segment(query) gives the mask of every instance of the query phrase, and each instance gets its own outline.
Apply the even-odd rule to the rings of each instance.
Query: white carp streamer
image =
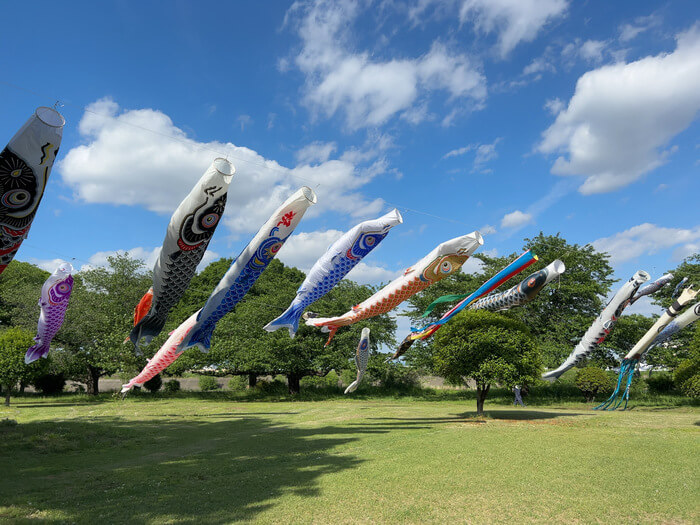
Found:
[[[683,307],[688,303],[693,300],[698,293],[690,288],[686,288],[681,294],[679,298],[665,311],[651,328],[647,332],[635,345],[625,357],[626,360],[633,359],[639,359],[656,338],[663,330],[680,312]]]
[[[355,361],[357,369],[357,375],[356,380],[347,387],[344,393],[347,394],[355,391],[359,385],[366,371],[369,358],[369,341],[370,329],[366,327],[362,329],[360,341],[356,350]]]
[[[642,354],[642,356],[667,340],[684,328],[697,321],[700,317],[700,303],[697,303],[671,321],[654,339],[652,342]]]
[[[641,285],[650,279],[650,274],[640,269],[633,277],[620,288],[589,328],[571,353],[560,367],[555,370],[547,372],[542,375],[542,379],[553,380],[559,377],[565,372],[576,365],[579,361],[591,353],[599,344],[603,342],[614,326],[621,314]]]

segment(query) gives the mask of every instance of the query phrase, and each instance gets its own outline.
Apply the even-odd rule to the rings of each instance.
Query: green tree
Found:
[[[105,375],[112,374],[126,366],[137,368],[139,363],[145,363],[145,359],[135,357],[132,346],[123,343],[133,324],[133,309],[152,282],[150,273],[146,271],[143,261],[131,258],[127,253],[107,257],[107,267],[90,268],[76,274],[74,287],[63,326],[55,338],[56,346],[62,347],[55,357],[61,364],[69,378],[86,383],[88,393],[96,395],[99,391],[99,378]]]
[[[290,393],[299,392],[301,378],[311,375],[325,375],[329,370],[348,367],[358,343],[362,326],[371,327],[373,344],[394,344],[395,322],[386,314],[340,330],[329,347],[323,346],[328,336],[318,329],[305,326],[302,322],[295,337],[291,339],[286,329],[267,334],[262,327],[287,308],[304,278],[303,272],[286,266],[274,259],[245,297],[234,310],[219,321],[212,337],[212,348],[207,355],[189,349],[173,366],[178,371],[214,364],[229,373],[250,376],[283,374],[287,377]],[[344,280],[310,308],[324,316],[340,315],[372,294],[373,288]],[[218,261],[209,266],[192,284],[192,290],[179,306],[191,312],[202,306],[204,294],[199,290],[199,286],[210,291],[218,281],[218,273],[224,272],[229,266]],[[199,304],[184,304],[191,301]]]
[[[7,327],[12,326],[25,328],[30,331],[36,330],[40,310],[38,306],[42,286],[50,274],[30,263],[12,260],[0,277],[0,327]]]
[[[32,333],[18,327],[13,327],[0,331],[0,383],[5,391],[5,405],[10,406],[10,397],[12,389],[20,382],[29,383],[37,372],[37,368],[44,363],[39,363],[33,367],[25,364],[24,359],[25,354],[28,348],[34,344]]]
[[[588,366],[579,370],[576,375],[575,384],[581,391],[585,398],[586,402],[593,402],[598,392],[606,392],[612,390],[613,386],[613,380],[605,371],[595,366]]]
[[[608,261],[607,255],[596,252],[591,245],[570,244],[558,234],[549,236],[541,232],[537,236],[524,240],[523,251],[529,249],[539,257],[537,262],[500,287],[497,291],[503,291],[515,285],[528,275],[548,265],[556,259],[561,259],[567,268],[560,280],[551,283],[541,291],[533,301],[524,307],[514,308],[502,314],[521,321],[528,327],[540,346],[544,349],[543,358],[547,367],[554,367],[560,364],[603,307],[603,299],[611,289],[613,270]],[[430,287],[409,299],[408,315],[417,327],[438,318],[453,304],[441,304],[425,319],[420,318],[427,305],[440,296],[446,294],[471,292],[517,257],[519,252],[500,258],[477,253],[473,256],[482,261],[481,271],[472,275],[457,274]],[[430,338],[424,343],[414,344],[407,354],[407,361],[415,366],[430,367],[432,351]]]
[[[452,383],[475,381],[477,391],[477,413],[483,416],[483,406],[491,385],[496,383],[510,387],[534,382],[539,378],[542,368],[540,355],[535,339],[524,324],[496,313],[484,311],[469,311],[459,314],[434,335],[434,369]]]

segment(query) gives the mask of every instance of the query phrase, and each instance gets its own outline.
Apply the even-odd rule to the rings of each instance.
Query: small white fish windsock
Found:
[[[555,370],[544,373],[541,378],[552,381],[574,366],[582,359],[591,353],[597,346],[603,342],[612,329],[624,310],[628,306],[631,299],[641,285],[650,279],[649,273],[640,270],[621,287],[611,299],[583,336],[574,349],[561,366]]]
[[[62,115],[54,109],[40,106],[18,131],[0,153],[0,275],[12,260],[28,233],[45,190],[51,170],[62,140],[62,131],[65,121]]]
[[[70,263],[64,262],[50,275],[43,285],[39,302],[41,310],[37,330],[37,335],[34,339],[36,344],[27,350],[24,363],[28,364],[42,357],[47,357],[50,349],[50,344],[53,338],[59,330],[63,323],[74,281],[72,276],[73,268]]]
[[[672,273],[668,273],[659,278],[652,282],[647,284],[639,289],[632,299],[630,300],[630,304],[632,304],[644,296],[652,294],[656,292],[668,284],[673,280],[674,276]]]
[[[160,253],[153,270],[153,290],[150,309],[134,326],[129,336],[138,352],[141,339],[147,344],[162,331],[169,313],[185,292],[201,261],[225,210],[228,189],[235,172],[234,166],[224,158],[216,158],[171,216]]]
[[[677,299],[659,318],[655,323],[639,341],[635,345],[625,357],[626,360],[633,359],[639,359],[655,339],[672,320],[679,314],[683,307],[695,298],[699,291],[693,290],[689,287],[684,290]]]
[[[215,288],[199,314],[196,324],[182,343],[183,350],[196,345],[202,352],[207,352],[210,347],[212,334],[217,322],[241,301],[296,228],[307,209],[318,201],[315,194],[309,187],[302,187],[284,202],[272,215],[234,261],[229,269]]]
[[[142,371],[135,377],[130,380],[127,384],[122,385],[121,393],[124,394],[135,386],[140,386],[147,381],[151,379],[161,372],[176,360],[182,353],[179,347],[185,337],[195,324],[197,316],[200,311],[198,310],[175,329],[170,335],[163,345],[149,361]]]
[[[369,341],[370,329],[366,327],[362,329],[360,341],[356,350],[355,361],[357,369],[357,375],[356,380],[347,387],[344,393],[347,394],[355,391],[359,385],[366,371],[369,358]]]
[[[388,235],[390,229],[403,222],[401,215],[398,210],[394,210],[377,219],[365,221],[357,225],[344,234],[330,246],[323,256],[316,261],[298,290],[295,298],[284,313],[263,328],[270,333],[282,327],[287,327],[292,338],[295,334],[304,309],[325,295],[341,280],[371,251]]]

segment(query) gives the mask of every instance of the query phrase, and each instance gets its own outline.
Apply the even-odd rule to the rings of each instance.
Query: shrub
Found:
[[[181,390],[181,385],[179,381],[174,379],[173,379],[164,383],[163,388],[164,392],[172,393],[177,392]]]
[[[337,373],[332,369],[329,373],[324,376],[306,376],[300,380],[300,387],[331,388],[338,388],[339,377]]]
[[[380,380],[380,386],[387,388],[416,388],[420,387],[420,378],[418,373],[413,369],[397,363],[389,363]]]
[[[44,374],[36,378],[33,382],[33,386],[44,395],[52,395],[61,393],[64,389],[66,380],[64,375],[60,373],[53,374],[49,372],[48,374]]]
[[[613,382],[611,377],[606,372],[599,368],[590,366],[580,369],[576,375],[575,384],[584,395],[586,402],[592,402],[598,392],[610,391],[613,387]]]
[[[696,374],[682,384],[681,389],[684,394],[692,398],[700,398],[700,374]]]
[[[262,380],[257,382],[256,389],[262,393],[269,394],[284,395],[288,394],[288,387],[286,381],[280,378],[281,376],[276,376],[272,381]]]
[[[700,377],[700,358],[690,358],[692,359],[687,359],[681,362],[674,372],[674,381],[676,386],[687,395],[685,386],[685,383],[696,377]]]
[[[201,376],[199,379],[199,386],[201,391],[214,391],[220,389],[219,384],[216,378],[211,376]]]
[[[673,376],[667,373],[657,373],[647,378],[646,381],[647,386],[650,393],[661,394],[666,394],[672,392],[675,386]]]
[[[159,373],[152,378],[144,383],[143,387],[150,392],[154,393],[161,389],[163,382]]]
[[[238,375],[233,377],[229,380],[228,385],[229,390],[235,391],[239,391],[247,389],[248,384],[248,380],[247,376]]]

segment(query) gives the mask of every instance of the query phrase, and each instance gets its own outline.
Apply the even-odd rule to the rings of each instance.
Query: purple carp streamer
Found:
[[[370,329],[366,327],[362,329],[360,341],[356,350],[355,361],[357,369],[357,375],[356,380],[347,387],[344,393],[347,394],[355,391],[359,385],[366,371],[369,358],[369,341]]]
[[[0,153],[0,275],[12,260],[27,236],[39,204],[43,196],[50,173],[61,143],[63,127],[65,123],[63,116],[52,108],[39,107],[34,114],[19,130]]]
[[[647,272],[640,270],[620,288],[589,328],[571,353],[560,367],[556,369],[543,374],[542,378],[552,381],[574,366],[582,359],[588,355],[603,342],[612,329],[626,307],[641,285],[649,280],[650,276]]]
[[[304,309],[325,295],[341,280],[371,251],[387,236],[391,228],[403,222],[401,214],[395,209],[378,219],[362,222],[344,234],[328,248],[327,252],[315,263],[299,288],[296,296],[289,307],[284,313],[264,327],[265,331],[272,332],[283,327],[287,327],[292,338],[298,329],[298,324]]]
[[[38,323],[37,335],[33,340],[37,343],[28,350],[25,355],[25,363],[30,363],[42,357],[46,357],[49,352],[51,341],[62,325],[70,296],[73,289],[72,264],[63,262],[45,282],[42,288],[39,304],[41,311]]]
[[[182,343],[180,351],[196,345],[203,352],[209,351],[211,337],[217,322],[240,302],[282,247],[299,223],[308,208],[318,200],[315,194],[309,187],[302,187],[284,202],[273,214],[236,259],[213,291],[197,317],[196,322]]]
[[[225,209],[228,188],[236,170],[226,159],[216,158],[195,186],[174,212],[169,223],[161,250],[153,272],[153,300],[149,311],[133,328],[129,337],[138,352],[141,339],[147,344],[162,331],[169,313],[185,292],[205,252]]]
[[[524,305],[533,300],[538,293],[544,288],[544,286],[560,275],[565,271],[565,266],[563,262],[557,259],[546,267],[530,275],[518,284],[506,291],[498,293],[491,294],[478,300],[467,308],[473,310],[485,310],[494,311],[507,310],[511,308]]]

